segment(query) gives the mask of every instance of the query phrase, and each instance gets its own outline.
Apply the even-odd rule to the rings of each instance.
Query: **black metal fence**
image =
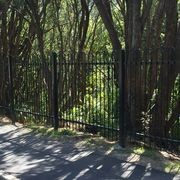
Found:
[[[1,108],[10,110],[11,114],[15,111],[16,120],[23,122],[29,122],[47,125],[52,125],[56,129],[60,127],[70,128],[95,134],[99,134],[111,140],[119,140],[123,147],[127,141],[132,141],[142,143],[147,146],[151,146],[170,150],[179,151],[180,143],[180,84],[179,63],[174,59],[164,60],[164,54],[157,51],[158,60],[154,59],[154,51],[153,56],[149,56],[145,53],[133,52],[123,53],[120,62],[117,56],[111,55],[104,53],[93,55],[86,55],[82,53],[57,56],[54,52],[50,59],[39,61],[39,59],[33,57],[27,60],[21,60],[10,58],[8,68],[9,76],[7,84],[8,90],[8,96],[6,104],[1,104]],[[132,58],[138,55],[140,58],[136,61]]]
[[[127,57],[126,66],[126,75],[125,98],[126,126],[129,131],[128,137],[133,138],[136,142],[142,143],[147,146],[151,146],[173,151],[179,151],[180,147],[180,78],[180,61],[176,58],[174,49],[166,48],[156,49],[152,50],[140,51],[132,50],[127,53],[129,57]]]

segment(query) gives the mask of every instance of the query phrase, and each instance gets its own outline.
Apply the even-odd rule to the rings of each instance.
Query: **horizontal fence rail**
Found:
[[[137,51],[127,52],[123,51],[121,57],[104,53],[93,55],[86,55],[83,53],[78,53],[66,55],[59,55],[53,54],[50,59],[40,61],[38,58],[33,57],[27,60],[23,60],[10,58],[8,65],[9,78],[4,86],[7,91],[6,101],[0,103],[0,108],[15,118],[22,123],[29,122],[55,127],[56,131],[58,127],[65,128],[69,128],[104,136],[110,140],[119,140],[123,147],[127,141],[135,142],[150,147],[159,148],[178,152],[180,147],[180,82],[179,63],[172,55],[171,59],[166,59],[165,53],[160,50],[154,50],[150,53]]]

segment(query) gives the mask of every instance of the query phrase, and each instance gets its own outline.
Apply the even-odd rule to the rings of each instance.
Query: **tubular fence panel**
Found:
[[[114,74],[114,60],[110,57],[104,55],[92,57],[88,57],[82,54],[78,61],[73,57],[65,57],[58,62],[59,70],[58,80],[59,86],[58,85],[59,95],[59,112],[60,126],[74,128],[82,131],[86,131],[94,134],[98,133],[103,136],[108,137],[108,139],[118,139],[119,123],[119,116],[118,114],[119,110],[117,105],[118,101],[119,90],[115,83],[116,82]]]
[[[138,51],[134,51],[128,52],[128,56],[126,60],[126,81],[125,79],[126,85],[125,105],[126,117],[126,128],[128,129],[127,136],[131,140],[141,143],[146,146],[151,146],[151,147],[164,149],[172,151],[180,151],[180,64],[179,60],[175,58],[173,49],[157,49],[155,50],[149,50],[142,52]],[[133,59],[134,56],[137,59]]]
[[[22,122],[31,122],[41,124],[50,124],[52,120],[51,107],[51,86],[48,85],[49,81],[50,81],[50,77],[44,75],[47,73],[45,68],[51,68],[49,64],[46,64],[47,67],[45,67],[43,63],[39,62],[35,59],[31,59],[33,60],[29,62],[16,62],[13,67],[13,71],[12,76],[13,80],[14,104],[14,109],[16,112],[16,119],[21,121]]]
[[[54,53],[49,60],[40,60],[34,57],[28,60],[9,59],[8,67],[9,77],[5,85],[8,89],[6,104],[0,104],[1,109],[5,109],[10,114],[15,111],[16,120],[23,122],[30,122],[38,124],[49,125],[54,127],[69,128],[101,135],[111,140],[119,140],[121,145],[125,142],[132,141],[148,147],[152,147],[162,149],[179,152],[180,146],[180,62],[173,56],[168,56],[170,51],[159,50],[137,51],[130,51],[122,52],[121,63],[116,56],[104,53],[93,55],[86,55],[83,53],[77,53],[58,56]]]

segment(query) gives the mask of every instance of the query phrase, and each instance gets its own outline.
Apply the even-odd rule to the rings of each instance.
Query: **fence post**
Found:
[[[53,112],[53,118],[54,130],[57,131],[59,126],[58,113],[58,87],[57,72],[57,55],[54,51],[51,55],[52,67],[52,96]]]
[[[120,131],[119,138],[119,142],[120,146],[124,148],[125,146],[125,50],[122,50],[121,53],[121,62],[119,62],[119,98],[120,106],[119,125]]]
[[[13,79],[12,74],[13,76],[12,71],[12,58],[9,54],[8,59],[8,76],[9,86],[9,90],[10,106],[10,111],[12,122],[12,124],[15,124],[16,120],[16,118],[14,110],[14,96],[13,83]]]

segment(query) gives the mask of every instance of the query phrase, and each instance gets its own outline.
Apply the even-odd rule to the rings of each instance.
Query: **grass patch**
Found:
[[[140,155],[142,155],[145,151],[146,150],[142,147],[134,147],[133,150],[134,153]]]
[[[168,173],[171,172],[175,172],[179,173],[180,171],[180,162],[178,161],[173,161],[166,163],[164,167],[166,173],[167,171]]]
[[[49,128],[47,127],[41,126],[27,125],[26,127],[30,129],[35,133],[48,136],[55,138],[61,137],[64,136],[73,136],[77,134],[75,131],[68,129],[63,129],[65,128],[59,129],[57,130],[59,131],[54,131],[54,129],[53,128]]]
[[[133,149],[133,153],[140,155],[141,155],[152,158],[153,159],[159,158],[158,157],[157,153],[159,153],[157,151],[149,148],[139,147],[134,147]]]

